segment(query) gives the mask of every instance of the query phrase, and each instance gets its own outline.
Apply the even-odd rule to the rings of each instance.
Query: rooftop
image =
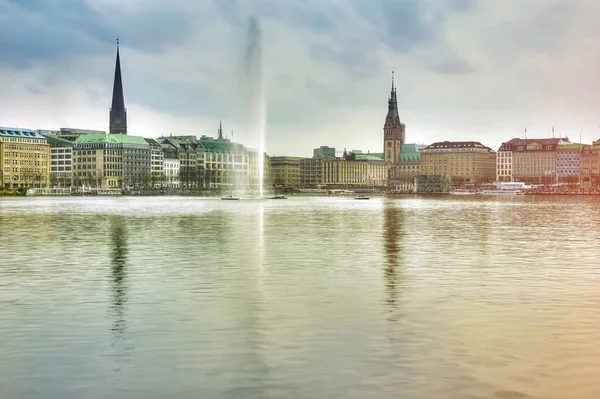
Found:
[[[144,138],[138,136],[134,136],[123,134],[86,134],[78,137],[75,143],[76,145],[83,144],[110,143],[123,144],[128,144],[149,145]]]
[[[46,139],[45,137],[34,131],[30,129],[15,128],[7,127],[0,127],[0,136],[9,137],[32,138],[42,139]]]
[[[485,146],[479,142],[471,141],[458,141],[456,142],[445,141],[441,142],[436,142],[424,148],[424,150],[435,149],[452,149],[471,148],[475,148],[486,149],[492,151],[490,148]]]

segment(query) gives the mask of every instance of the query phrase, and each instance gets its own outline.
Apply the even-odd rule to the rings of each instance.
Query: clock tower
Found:
[[[402,145],[405,143],[405,125],[400,121],[397,104],[397,98],[396,89],[394,83],[394,72],[392,72],[392,84],[390,96],[388,100],[388,110],[383,130],[384,130],[384,157],[385,161],[391,164],[397,164]]]
[[[121,74],[119,50],[119,40],[117,37],[117,47],[116,62],[114,80],[112,101],[112,105],[110,109],[109,124],[109,130],[110,134],[127,134],[127,120],[126,109],[124,103],[123,88]]]

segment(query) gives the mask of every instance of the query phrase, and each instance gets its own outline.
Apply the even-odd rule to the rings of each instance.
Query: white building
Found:
[[[172,188],[179,188],[180,184],[179,178],[180,168],[180,160],[177,158],[164,158],[164,171],[166,178],[165,184],[166,182],[167,187]]]

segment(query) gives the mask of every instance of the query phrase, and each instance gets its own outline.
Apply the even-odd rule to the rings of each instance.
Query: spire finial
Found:
[[[392,92],[394,89],[394,71],[392,71]]]
[[[117,48],[119,45],[119,37],[117,37],[116,40]]]

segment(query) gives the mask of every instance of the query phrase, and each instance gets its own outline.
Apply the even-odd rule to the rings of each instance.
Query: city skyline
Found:
[[[367,10],[363,1],[344,8],[337,1],[278,4],[269,1],[255,2],[251,8],[238,2],[182,2],[164,9],[156,3],[128,2],[127,7],[111,0],[91,2],[69,0],[69,10],[46,2],[0,2],[0,43],[5,50],[0,56],[0,73],[8,78],[0,107],[0,125],[44,129],[71,127],[109,131],[107,116],[112,93],[116,36],[120,36],[125,103],[129,112],[128,134],[149,137],[172,134],[215,135],[220,118],[228,135],[234,129],[236,141],[255,147],[241,124],[238,72],[248,17],[256,14],[262,21],[266,72],[268,115],[266,151],[270,154],[304,156],[320,145],[380,152],[391,71],[395,69],[400,117],[406,125],[406,142],[431,142],[445,140],[477,140],[497,150],[502,142],[524,135],[525,126],[529,137],[551,137],[554,125],[556,137],[568,135],[571,140],[590,142],[600,137],[596,111],[600,96],[592,90],[597,77],[593,67],[600,56],[591,40],[599,28],[592,25],[591,11],[595,6],[583,1],[546,3],[519,2],[519,15],[510,7],[463,0],[432,3],[380,1]],[[485,18],[493,18],[494,26],[485,26]]]

